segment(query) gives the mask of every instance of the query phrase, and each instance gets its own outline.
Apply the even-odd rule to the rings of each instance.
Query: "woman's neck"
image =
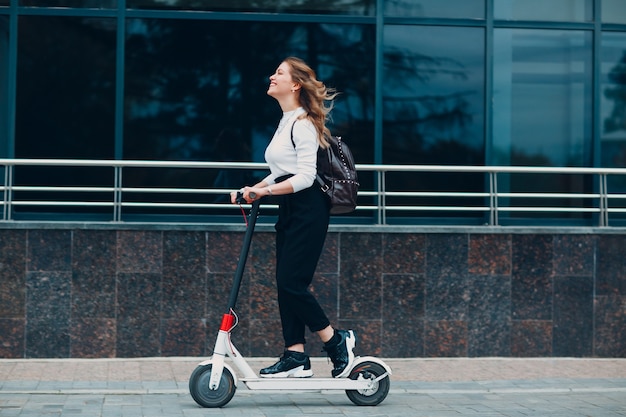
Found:
[[[281,108],[283,112],[287,113],[295,110],[301,107],[295,95],[291,95],[281,100],[278,100]]]

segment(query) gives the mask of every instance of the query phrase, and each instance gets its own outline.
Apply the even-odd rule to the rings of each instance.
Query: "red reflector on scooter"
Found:
[[[235,316],[232,314],[224,314],[222,318],[222,321],[220,326],[220,330],[225,331],[230,331],[232,328],[233,324],[235,320]]]

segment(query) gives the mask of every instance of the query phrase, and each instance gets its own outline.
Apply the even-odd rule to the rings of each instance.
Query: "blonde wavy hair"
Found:
[[[315,71],[305,63],[302,59],[293,56],[286,58],[283,62],[289,64],[292,80],[301,85],[299,98],[299,102],[306,112],[306,116],[313,124],[318,134],[318,139],[319,143],[322,148],[329,148],[329,143],[327,138],[331,136],[331,132],[326,126],[326,121],[329,114],[333,107],[333,100],[339,93],[333,88],[326,87],[323,82],[317,80]]]

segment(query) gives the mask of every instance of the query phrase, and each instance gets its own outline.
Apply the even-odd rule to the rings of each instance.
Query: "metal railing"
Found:
[[[408,217],[419,218],[425,213],[444,213],[483,216],[487,225],[494,226],[501,225],[501,216],[558,213],[575,213],[592,217],[596,226],[608,227],[611,214],[626,213],[626,170],[621,168],[584,168],[414,165],[376,165],[360,164],[356,166],[361,176],[370,175],[373,187],[361,187],[358,198],[364,202],[357,209],[357,214],[370,211],[373,223],[380,225],[388,224],[388,219],[400,213]],[[44,159],[0,159],[0,165],[4,167],[3,208],[2,222],[14,221],[14,209],[29,211],[28,207],[70,208],[76,212],[90,208],[105,208],[110,215],[108,221],[122,222],[126,211],[131,208],[148,209],[203,209],[208,210],[237,208],[226,201],[218,203],[203,202],[197,197],[223,195],[231,190],[222,188],[187,188],[182,184],[172,187],[135,187],[125,185],[124,175],[127,170],[136,168],[149,169],[228,170],[267,170],[267,164],[261,163],[103,160]],[[77,168],[81,167],[112,168],[111,186],[47,185],[23,185],[15,181],[15,167],[56,167]],[[400,173],[404,175],[477,174],[484,177],[484,186],[478,191],[455,191],[403,189],[403,184],[388,180],[389,176]],[[540,175],[544,179],[553,176],[576,176],[585,178],[584,192],[511,192],[509,184],[499,185],[499,181],[513,175]],[[172,201],[172,196],[195,197],[195,201]],[[609,185],[615,177],[615,190],[609,190]],[[138,199],[137,195],[146,195],[145,199]],[[78,197],[68,199],[67,193]],[[91,195],[88,200],[80,196]],[[468,200],[472,204],[460,204]],[[520,201],[524,201],[524,205],[516,205]]]

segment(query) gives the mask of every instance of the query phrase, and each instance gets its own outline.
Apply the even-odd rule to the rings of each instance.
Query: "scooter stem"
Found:
[[[233,284],[229,298],[227,312],[228,315],[235,308],[248,255],[249,250],[258,214],[260,204],[260,200],[256,200],[252,203],[252,207],[248,219],[248,225],[245,232],[244,239],[239,259],[235,273]]]

